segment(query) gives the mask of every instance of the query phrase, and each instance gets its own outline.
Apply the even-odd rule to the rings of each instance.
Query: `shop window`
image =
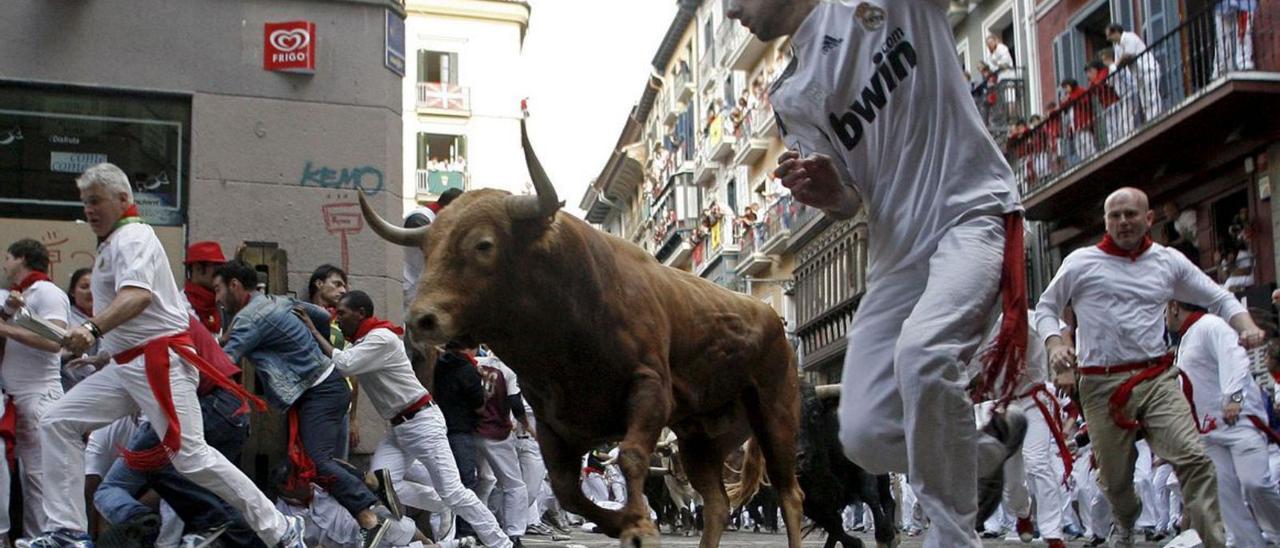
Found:
[[[186,96],[142,94],[59,87],[55,88],[6,83],[0,85],[0,182],[0,217],[65,220],[83,219],[83,210],[74,181],[88,166],[107,161],[121,167],[132,183],[135,201],[146,221],[158,225],[179,225],[184,224],[190,141],[189,131],[191,114],[190,98]]]

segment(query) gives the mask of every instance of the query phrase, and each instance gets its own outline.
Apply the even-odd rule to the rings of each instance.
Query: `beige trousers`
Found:
[[[1181,485],[1186,512],[1207,548],[1225,548],[1225,531],[1219,506],[1216,475],[1213,463],[1207,454],[1192,419],[1189,405],[1179,385],[1177,368],[1170,367],[1166,372],[1135,387],[1125,409],[1126,416],[1139,421],[1153,452],[1171,463]],[[1138,452],[1134,447],[1139,430],[1125,430],[1116,425],[1109,411],[1109,399],[1119,386],[1137,372],[1106,375],[1082,376],[1079,382],[1079,391],[1099,471],[1099,482],[1111,507],[1118,527],[1133,528],[1142,510],[1140,500],[1134,488],[1134,470]]]

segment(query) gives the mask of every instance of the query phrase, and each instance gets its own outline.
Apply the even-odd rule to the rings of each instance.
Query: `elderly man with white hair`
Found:
[[[196,386],[200,373],[247,402],[262,406],[262,402],[196,355],[189,333],[189,317],[165,252],[153,229],[139,216],[128,179],[120,168],[105,162],[89,168],[76,180],[87,221],[100,242],[91,280],[95,308],[92,319],[70,329],[61,346],[77,355],[99,340],[102,350],[114,356],[110,365],[80,383],[47,411],[40,424],[44,469],[48,530],[30,544],[36,548],[92,546],[88,536],[84,494],[85,434],[139,410],[162,436],[162,444],[150,450],[124,453],[125,460],[136,469],[152,469],[171,464],[180,474],[217,495],[237,509],[266,544],[303,548],[303,520],[282,515],[244,473],[205,442]]]

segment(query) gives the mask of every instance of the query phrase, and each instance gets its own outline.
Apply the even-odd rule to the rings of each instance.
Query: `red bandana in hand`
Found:
[[[16,284],[11,287],[11,291],[19,293],[24,292],[34,284],[40,281],[50,281],[49,277],[45,272],[33,271]]]
[[[359,341],[372,330],[380,328],[385,328],[400,336],[404,334],[403,329],[393,323],[375,316],[372,316],[365,319],[360,325],[355,335],[354,340]]]
[[[1152,246],[1153,242],[1149,235],[1145,236],[1142,241],[1136,249],[1131,251],[1120,248],[1111,237],[1109,234],[1106,234],[1101,242],[1096,246],[1101,250],[1109,255],[1128,258],[1132,261],[1135,261]]]

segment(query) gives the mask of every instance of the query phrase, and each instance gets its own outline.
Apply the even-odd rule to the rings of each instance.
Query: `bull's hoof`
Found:
[[[655,528],[635,527],[626,531],[619,537],[620,541],[620,548],[660,548],[661,544],[660,538]]]

